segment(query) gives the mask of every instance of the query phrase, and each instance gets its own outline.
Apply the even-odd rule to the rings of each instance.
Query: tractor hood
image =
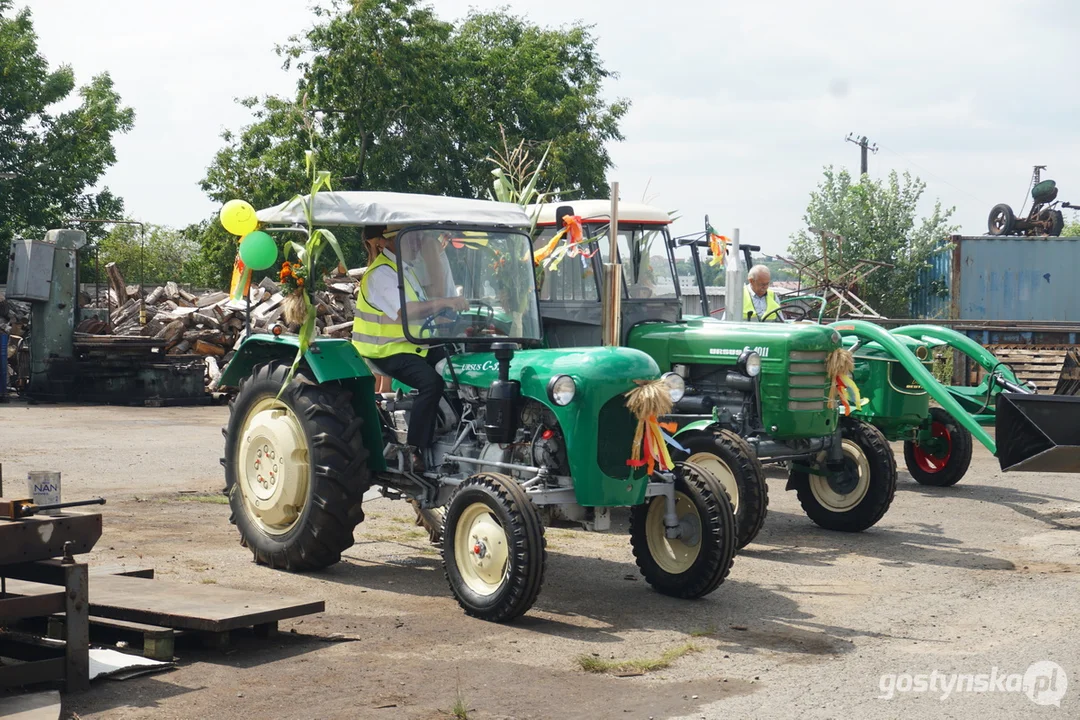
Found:
[[[791,351],[830,351],[840,346],[840,335],[831,328],[815,324],[779,323],[732,323],[704,318],[694,318],[681,323],[651,323],[638,326],[631,331],[628,344],[647,352],[656,359],[662,370],[669,370],[672,363],[693,363],[734,364],[742,351],[749,347],[761,355],[764,365],[771,360],[783,360]]]
[[[567,350],[540,349],[516,351],[510,365],[510,379],[521,381],[523,394],[547,402],[547,383],[557,375],[569,375],[577,382],[579,395],[584,392],[608,396],[632,389],[636,379],[650,380],[657,378],[660,372],[656,362],[643,352],[627,348],[588,348]],[[458,383],[485,388],[498,378],[498,362],[492,352],[477,352],[452,356]],[[440,365],[441,374],[448,383],[453,381],[449,367],[444,363]]]

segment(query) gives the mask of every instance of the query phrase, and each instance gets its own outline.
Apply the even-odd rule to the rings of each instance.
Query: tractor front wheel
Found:
[[[930,413],[931,433],[934,439],[934,446],[923,447],[914,441],[905,441],[904,446],[904,455],[908,471],[919,484],[940,487],[954,486],[966,474],[972,458],[973,440],[970,432],[956,421],[954,417],[942,408],[932,407]]]
[[[467,614],[487,621],[506,622],[518,617],[530,609],[539,593],[543,581],[546,559],[544,528],[537,508],[514,479],[506,475],[494,473],[480,473],[469,478],[459,485],[447,507],[443,528],[443,554],[445,574],[457,601]]]
[[[768,499],[768,488],[763,469],[753,450],[745,440],[728,430],[721,430],[717,432],[698,434],[681,442],[687,449],[686,460],[709,471],[720,481],[727,493],[732,505],[736,520],[736,547],[741,549],[751,542],[761,530],[767,513]]]
[[[670,596],[687,599],[701,597],[715,590],[728,575],[736,552],[735,516],[728,495],[719,479],[707,470],[690,462],[677,462],[675,469],[675,495],[680,534],[676,539],[667,537],[664,520],[667,503],[665,496],[652,496],[646,503],[632,508],[630,520],[631,545],[638,566],[646,580],[657,591]]]
[[[288,363],[276,362],[257,366],[252,375],[242,381],[225,432],[224,464],[232,521],[241,533],[241,544],[250,549],[257,563],[292,571],[317,570],[338,562],[342,551],[353,545],[353,529],[363,518],[361,498],[370,485],[366,450],[361,433],[362,420],[355,415],[348,391],[302,381],[298,376],[282,389],[289,367]]]
[[[845,417],[841,419],[841,429],[844,464],[843,470],[835,475],[815,475],[799,470],[791,470],[789,478],[789,487],[794,486],[801,505],[810,519],[822,528],[847,532],[860,532],[874,525],[884,516],[892,501],[896,490],[897,470],[892,451],[884,435],[876,428],[868,423]]]
[[[995,236],[1009,235],[1014,231],[1016,220],[1014,213],[1011,207],[1007,204],[1002,203],[995,206],[991,211],[988,218],[988,231],[990,235]]]

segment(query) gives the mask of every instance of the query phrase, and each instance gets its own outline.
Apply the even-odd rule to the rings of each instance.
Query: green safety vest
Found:
[[[744,285],[743,318],[739,319],[745,319],[749,313],[751,321],[761,321],[763,317],[768,316],[770,321],[782,322],[782,319],[779,312],[780,305],[773,290],[769,288],[766,293],[766,308],[764,316],[757,314],[753,305],[749,285]]]
[[[384,358],[395,354],[408,353],[424,357],[428,352],[427,346],[417,345],[407,340],[401,322],[401,311],[397,320],[389,318],[385,313],[369,303],[365,295],[369,278],[374,270],[382,266],[387,266],[397,274],[397,265],[381,252],[365,272],[361,280],[357,300],[352,331],[352,342],[361,356],[369,358]],[[407,280],[405,286],[406,302],[417,302],[420,296]],[[420,325],[410,325],[410,334],[418,338]]]

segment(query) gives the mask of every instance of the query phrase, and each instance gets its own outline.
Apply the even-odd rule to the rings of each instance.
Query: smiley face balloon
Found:
[[[254,231],[258,226],[258,221],[254,207],[244,200],[234,199],[225,203],[220,212],[220,220],[223,226],[228,232],[242,237]]]

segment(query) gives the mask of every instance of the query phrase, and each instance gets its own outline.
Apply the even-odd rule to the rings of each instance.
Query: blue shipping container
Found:
[[[1080,320],[1080,237],[965,237],[953,236],[960,249],[954,255],[952,274],[954,294],[959,289],[959,297],[956,303],[959,319],[997,321],[1002,320],[1075,322]]]
[[[951,311],[951,271],[953,243],[949,242],[933,252],[928,259],[928,266],[919,270],[917,277],[917,285],[911,300],[909,310],[911,318],[924,319],[948,319]]]

